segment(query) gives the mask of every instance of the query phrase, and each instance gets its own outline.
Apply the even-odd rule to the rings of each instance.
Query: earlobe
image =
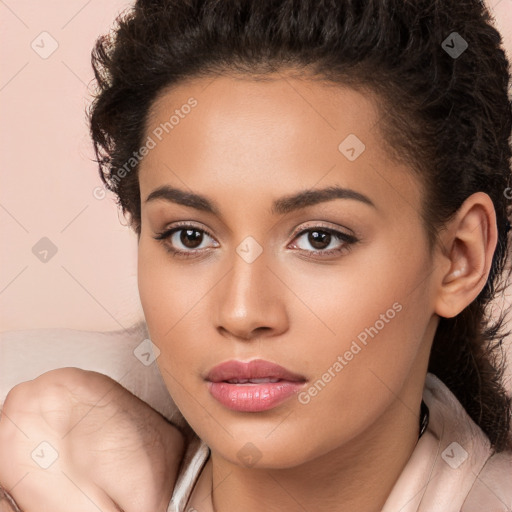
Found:
[[[444,245],[448,250],[442,257],[444,260],[443,267],[449,269],[441,274],[435,310],[440,317],[450,318],[457,315],[475,300],[485,285],[490,270],[497,241],[496,215],[492,201],[486,193],[478,192],[466,199],[454,218],[447,227]]]

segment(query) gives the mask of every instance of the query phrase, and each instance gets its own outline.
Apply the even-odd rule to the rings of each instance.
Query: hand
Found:
[[[182,434],[158,413],[111,378],[99,373],[72,368],[65,368],[48,372],[33,380],[15,386],[7,396],[0,420],[0,485],[9,493],[24,512],[99,512],[112,512],[121,510],[125,512],[165,512],[171,497],[178,469],[184,450],[184,440]],[[0,498],[0,510],[11,510]]]

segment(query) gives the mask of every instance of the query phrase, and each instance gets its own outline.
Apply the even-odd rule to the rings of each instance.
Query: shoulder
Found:
[[[479,512],[483,510],[490,510],[498,512],[509,512],[512,508],[512,451],[508,450],[494,454],[488,458],[480,472],[478,474],[460,512]]]
[[[461,404],[445,384],[429,372],[425,383],[424,398],[430,409],[430,433],[435,440],[436,460],[434,467],[434,475],[443,476],[441,480],[451,486],[451,491],[445,486],[445,494],[451,501],[456,500],[460,507],[460,512],[510,512],[512,508],[512,451],[494,452],[486,435],[467,413]],[[443,487],[440,481],[439,486]]]

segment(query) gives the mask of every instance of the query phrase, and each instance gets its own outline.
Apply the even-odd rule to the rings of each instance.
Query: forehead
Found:
[[[276,74],[259,78],[240,76],[220,76],[189,80],[162,92],[151,106],[146,125],[147,132],[151,132],[170,121],[175,113],[171,132],[177,143],[180,139],[180,131],[183,136],[188,136],[186,119],[191,117],[195,133],[206,143],[218,133],[225,139],[230,136],[243,137],[245,142],[262,143],[262,127],[269,135],[263,138],[269,141],[275,135],[281,134],[276,142],[291,141],[291,135],[301,135],[311,138],[323,138],[332,134],[335,141],[348,130],[361,133],[369,131],[378,123],[380,115],[378,99],[367,90],[361,91],[315,79]],[[196,106],[190,109],[186,106],[191,100],[195,100]],[[330,136],[325,143],[330,142]]]
[[[239,197],[244,195],[249,200],[256,195],[264,195],[281,190],[283,194],[303,188],[336,184],[357,189],[365,188],[368,194],[382,195],[383,179],[397,192],[397,187],[412,200],[410,188],[419,185],[413,182],[410,169],[391,160],[385,149],[379,129],[380,112],[378,99],[368,91],[276,74],[270,79],[261,80],[223,76],[203,78],[185,82],[165,92],[153,103],[146,126],[146,136],[154,138],[155,146],[144,158],[140,167],[140,179],[142,202],[153,188],[166,183],[204,192],[223,192],[227,187]]]

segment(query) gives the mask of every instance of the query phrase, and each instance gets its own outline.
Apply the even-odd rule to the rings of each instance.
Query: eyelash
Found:
[[[342,246],[335,249],[323,250],[314,250],[310,251],[303,249],[299,249],[299,251],[308,253],[308,255],[321,255],[322,257],[331,256],[338,254],[342,254],[349,251],[352,245],[360,241],[356,237],[333,229],[318,225],[316,225],[297,231],[293,234],[293,240],[307,233],[314,232],[328,233],[338,240],[344,242]],[[187,229],[192,229],[207,235],[214,240],[213,235],[206,229],[197,227],[188,223],[178,223],[173,227],[158,233],[153,238],[161,242],[167,252],[171,253],[174,257],[187,258],[196,256],[196,254],[204,251],[204,249],[195,249],[184,251],[173,248],[166,241],[171,238],[174,233]]]

